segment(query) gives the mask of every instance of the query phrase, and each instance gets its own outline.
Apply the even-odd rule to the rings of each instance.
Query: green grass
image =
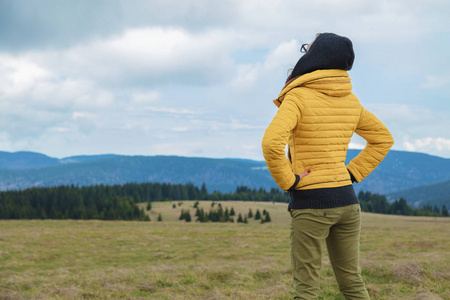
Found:
[[[154,203],[150,214],[152,222],[47,220],[0,221],[0,299],[225,299],[290,299],[292,295],[289,248],[289,217],[284,204],[245,202],[221,202],[223,207],[234,208],[237,213],[247,213],[249,208],[269,211],[273,222],[262,224],[249,218],[249,224],[225,223],[187,223],[178,220],[181,210],[189,208],[194,219],[193,201],[185,201],[174,209],[171,202]],[[363,277],[372,299],[450,299],[450,219],[438,218],[389,216],[363,213],[361,244],[361,264]],[[320,299],[344,299],[339,293],[327,255],[324,255]],[[207,210],[211,208],[209,202],[200,202],[200,206]],[[156,222],[159,212],[163,218],[162,222]]]

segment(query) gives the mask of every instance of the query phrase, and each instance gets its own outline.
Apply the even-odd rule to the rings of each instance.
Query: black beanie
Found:
[[[354,53],[351,40],[346,37],[340,36],[333,33],[321,33],[314,41],[307,52],[299,59],[292,72],[290,77],[291,79],[317,70],[332,69],[350,70],[352,67],[354,59]]]

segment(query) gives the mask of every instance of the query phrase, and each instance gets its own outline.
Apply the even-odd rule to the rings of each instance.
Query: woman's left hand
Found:
[[[311,172],[312,171],[308,170],[304,172],[300,174],[299,173],[300,179],[300,180],[304,177],[310,174]]]

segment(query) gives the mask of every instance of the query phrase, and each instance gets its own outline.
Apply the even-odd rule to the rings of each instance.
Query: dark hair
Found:
[[[290,77],[291,79],[317,70],[332,69],[351,70],[355,57],[351,40],[346,37],[340,36],[333,33],[322,33],[317,35],[316,38],[306,53],[299,59],[292,72]]]

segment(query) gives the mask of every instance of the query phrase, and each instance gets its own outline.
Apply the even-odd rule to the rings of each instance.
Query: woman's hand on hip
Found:
[[[300,174],[299,173],[300,179],[300,180],[304,177],[310,174],[311,172],[312,171],[308,170],[304,172]]]

